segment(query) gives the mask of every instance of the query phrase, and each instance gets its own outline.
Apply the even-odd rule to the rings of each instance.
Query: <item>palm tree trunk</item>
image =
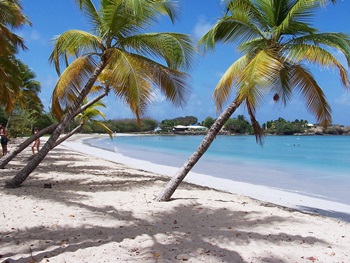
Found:
[[[15,188],[19,187],[36,168],[46,156],[50,150],[54,148],[55,143],[63,132],[65,128],[69,123],[76,115],[76,113],[80,107],[84,99],[88,94],[93,86],[99,75],[106,66],[106,62],[102,59],[87,82],[76,100],[72,106],[68,111],[50,137],[44,145],[40,150],[34,157],[16,176],[6,183],[5,187],[10,188]]]
[[[33,142],[38,138],[44,135],[45,134],[49,133],[56,129],[58,125],[58,123],[54,123],[56,124],[51,124],[51,125],[39,131],[35,134],[34,134],[26,140],[19,145],[18,146],[17,148],[5,157],[1,159],[0,165],[0,169],[4,169],[7,164],[20,153]]]
[[[34,157],[16,176],[6,183],[5,187],[8,188],[16,188],[20,186],[27,178],[30,174],[41,162],[46,156],[51,149],[54,148],[54,145],[56,141],[64,130],[64,126],[61,122],[57,127],[50,137],[44,145],[40,150]]]
[[[58,146],[60,144],[69,138],[76,133],[83,127],[84,123],[82,123],[79,125],[63,137],[56,141],[56,144],[55,142],[54,147]]]
[[[12,110],[10,114],[9,114],[7,122],[5,127],[7,128],[5,129],[8,129],[10,121],[11,121],[13,112]]]
[[[171,179],[163,189],[156,199],[158,201],[169,201],[171,197],[177,188],[186,176],[203,155],[207,151],[211,144],[214,140],[221,129],[230,117],[240,105],[238,97],[225,109],[225,110],[218,118],[211,127],[199,146],[196,150],[183,165]]]
[[[47,133],[50,133],[57,128],[58,124],[58,123],[49,126],[41,130],[23,142],[13,151],[9,154],[5,155],[7,156],[1,159],[0,165],[0,169],[4,169],[8,163],[20,153],[28,146],[38,138],[42,136]],[[108,86],[105,90],[105,92],[95,98],[82,106],[74,113],[74,117],[89,107],[97,101],[108,95],[110,89]],[[57,145],[61,143],[56,142]]]
[[[80,113],[84,111],[92,105],[106,96],[108,96],[108,95],[110,91],[110,87],[106,87],[103,93],[93,99],[89,101],[78,109],[74,114],[74,117],[78,115]]]

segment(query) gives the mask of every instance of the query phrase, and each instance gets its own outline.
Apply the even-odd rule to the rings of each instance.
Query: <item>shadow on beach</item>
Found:
[[[35,200],[35,204],[23,203],[22,208],[36,214],[37,222],[24,227],[13,220],[11,228],[1,234],[0,254],[2,262],[48,262],[53,258],[71,253],[88,253],[83,261],[98,262],[111,260],[118,262],[128,258],[134,262],[174,262],[178,261],[199,262],[247,262],[240,251],[253,244],[265,244],[269,247],[278,247],[293,244],[300,244],[311,247],[317,243],[327,247],[327,242],[308,233],[301,234],[284,232],[282,226],[289,220],[290,216],[267,215],[249,208],[245,209],[245,202],[238,203],[243,209],[232,209],[230,205],[239,202],[234,194],[228,200],[211,199],[212,189],[183,183],[180,189],[189,198],[183,199],[178,198],[168,203],[159,203],[152,200],[155,191],[159,191],[167,179],[141,170],[130,169],[121,164],[113,166],[105,165],[105,161],[90,163],[91,158],[79,153],[72,154],[68,150],[57,148],[48,155],[44,161],[28,179],[23,186],[17,189],[3,189],[4,183],[18,171],[28,157],[24,154],[20,156],[19,160],[8,165],[7,169],[1,171],[0,195],[18,200],[26,199]],[[287,262],[279,252],[272,249],[266,256],[255,258],[255,262]],[[349,215],[334,215],[326,211],[318,211],[319,214],[344,218],[349,221]],[[3,210],[1,215],[3,221],[12,220],[14,216]],[[190,195],[191,191],[202,192],[208,200],[201,200],[194,195]],[[57,221],[47,222],[46,216],[57,213]],[[206,205],[205,201],[216,202],[217,207]],[[275,225],[276,231],[260,231]],[[96,194],[101,194],[101,199],[93,200]],[[67,208],[67,211],[54,209],[56,207]],[[44,184],[50,184],[53,188],[44,188]],[[304,224],[300,220],[295,219],[295,223]],[[270,206],[260,202],[261,207]],[[16,209],[21,209],[19,203]],[[309,212],[315,212],[311,207]]]

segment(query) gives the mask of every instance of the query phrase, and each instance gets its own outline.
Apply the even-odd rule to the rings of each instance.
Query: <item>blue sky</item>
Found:
[[[32,27],[26,26],[18,32],[25,40],[28,50],[19,54],[19,58],[33,69],[42,85],[42,91],[40,96],[47,110],[49,108],[52,91],[58,78],[53,66],[49,64],[48,59],[52,49],[51,39],[69,29],[77,29],[88,30],[89,26],[73,0],[50,1],[46,0],[22,0],[23,11],[29,18],[32,23]],[[194,69],[190,71],[191,93],[184,108],[176,108],[159,94],[156,99],[150,106],[146,115],[159,121],[182,116],[192,115],[197,117],[200,122],[209,116],[217,117],[216,111],[212,98],[212,93],[221,76],[226,70],[239,56],[234,45],[218,45],[216,50],[204,56],[198,56]],[[219,0],[180,0],[181,11],[178,21],[174,24],[170,23],[169,19],[162,19],[153,31],[177,32],[190,34],[197,40],[212,26],[220,15],[222,11]],[[319,84],[323,89],[332,108],[333,123],[350,126],[350,91],[346,91],[341,85],[337,71],[313,68],[312,72]],[[340,1],[335,5],[328,5],[325,10],[319,9],[313,23],[321,32],[341,32],[350,34],[350,0]],[[297,119],[305,119],[312,123],[316,122],[314,117],[306,111],[305,107],[298,94],[295,94],[292,101],[285,107],[280,104],[273,103],[272,99],[264,102],[258,109],[257,119],[261,123],[281,117],[291,121]],[[108,119],[118,119],[134,117],[127,107],[119,100],[110,95],[105,102],[109,108],[103,110],[106,114]],[[247,115],[244,108],[239,108],[233,116],[240,114]],[[345,65],[345,59],[339,54],[335,54],[340,61]]]

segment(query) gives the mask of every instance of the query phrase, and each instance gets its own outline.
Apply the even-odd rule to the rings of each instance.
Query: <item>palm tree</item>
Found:
[[[315,64],[324,68],[336,68],[339,73],[341,82],[345,87],[349,87],[349,82],[347,70],[341,64],[330,52],[330,48],[335,49],[344,54],[349,65],[350,59],[350,36],[340,33],[321,33],[307,23],[317,8],[327,3],[323,0],[232,0],[226,2],[228,12],[198,41],[205,51],[212,50],[218,42],[228,43],[237,42],[239,49],[243,55],[229,67],[219,82],[214,92],[214,99],[218,110],[221,110],[232,92],[232,86],[236,85],[235,98],[216,120],[198,148],[173,177],[162,191],[157,198],[160,202],[169,200],[178,186],[208,148],[221,128],[239,106],[243,104],[247,109],[258,141],[261,142],[262,136],[262,130],[255,117],[256,109],[266,96],[271,96],[276,101],[281,101],[285,104],[289,101],[294,91],[300,93],[309,111],[315,115],[318,121],[324,125],[331,124],[331,109],[320,86],[306,67],[306,63]]]
[[[12,151],[4,157],[0,159],[1,160],[0,165],[0,169],[2,169],[6,167],[6,165],[20,153],[25,149],[33,142],[37,139],[44,135],[48,133],[51,133],[58,127],[59,123],[54,123],[49,126],[45,128],[40,130],[36,133],[35,133],[30,137],[17,146],[15,150]],[[110,90],[108,87],[104,87],[103,92],[99,94],[99,95],[92,99],[77,110],[75,116],[85,111],[86,109],[106,96],[107,96]],[[101,90],[101,87],[93,87],[92,90]],[[57,143],[56,141],[55,146]],[[61,111],[58,112],[61,113]]]
[[[17,47],[24,49],[26,48],[23,42],[23,39],[11,31],[11,29],[17,29],[21,27],[26,24],[30,24],[30,23],[26,16],[22,12],[22,8],[18,1],[0,0],[0,56],[10,56],[14,54]]]
[[[41,87],[40,82],[35,80],[36,76],[34,72],[26,65],[20,60],[16,60],[17,68],[18,66],[19,75],[21,82],[18,92],[16,94],[12,94],[8,99],[13,101],[14,107],[18,109],[23,109],[29,112],[30,118],[33,119],[39,117],[42,112],[44,107],[39,97],[39,93],[41,92]],[[8,126],[10,121],[13,110],[9,114],[9,118],[6,126]]]
[[[102,101],[97,101],[81,113],[78,114],[75,118],[75,119],[79,124],[73,130],[68,133],[63,137],[56,141],[55,146],[55,147],[63,142],[69,138],[76,133],[80,131],[87,122],[91,122],[93,124],[101,127],[108,133],[110,138],[112,139],[113,137],[113,132],[102,122],[98,120],[96,120],[96,117],[102,117],[103,119],[107,116],[96,107],[103,107],[105,108],[106,106]],[[87,104],[87,99],[84,99],[84,100],[83,104]]]
[[[3,105],[8,113],[12,111],[14,106],[13,95],[18,93],[21,81],[20,76],[20,72],[17,66],[17,61],[14,56],[18,48],[26,49],[22,38],[12,32],[12,29],[17,29],[26,24],[31,24],[22,12],[22,8],[18,1],[0,0],[0,91],[1,95],[0,100],[0,105]]]
[[[7,183],[7,187],[18,187],[40,163],[54,146],[56,141],[67,125],[80,111],[82,102],[90,92],[98,77],[103,72],[104,85],[114,93],[118,98],[122,98],[136,115],[141,116],[151,101],[154,87],[158,87],[170,101],[177,105],[182,105],[185,101],[188,89],[187,82],[187,74],[178,70],[189,68],[192,62],[194,50],[191,38],[186,35],[175,33],[144,33],[147,28],[155,22],[160,14],[169,16],[173,21],[176,17],[176,8],[175,1],[167,0],[121,0],[98,1],[99,9],[95,5],[93,0],[76,0],[80,7],[90,20],[93,29],[93,33],[77,30],[66,31],[55,39],[55,45],[50,59],[55,65],[60,77],[55,88],[52,109],[60,122],[40,151],[12,180]],[[151,55],[165,60],[167,67],[152,59]],[[67,67],[61,74],[62,64]]]

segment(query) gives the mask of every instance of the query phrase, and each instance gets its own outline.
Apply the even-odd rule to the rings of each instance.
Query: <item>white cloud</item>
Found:
[[[207,21],[206,17],[204,16],[200,16],[194,28],[194,36],[199,39],[200,38],[210,30],[213,26],[213,24]]]

